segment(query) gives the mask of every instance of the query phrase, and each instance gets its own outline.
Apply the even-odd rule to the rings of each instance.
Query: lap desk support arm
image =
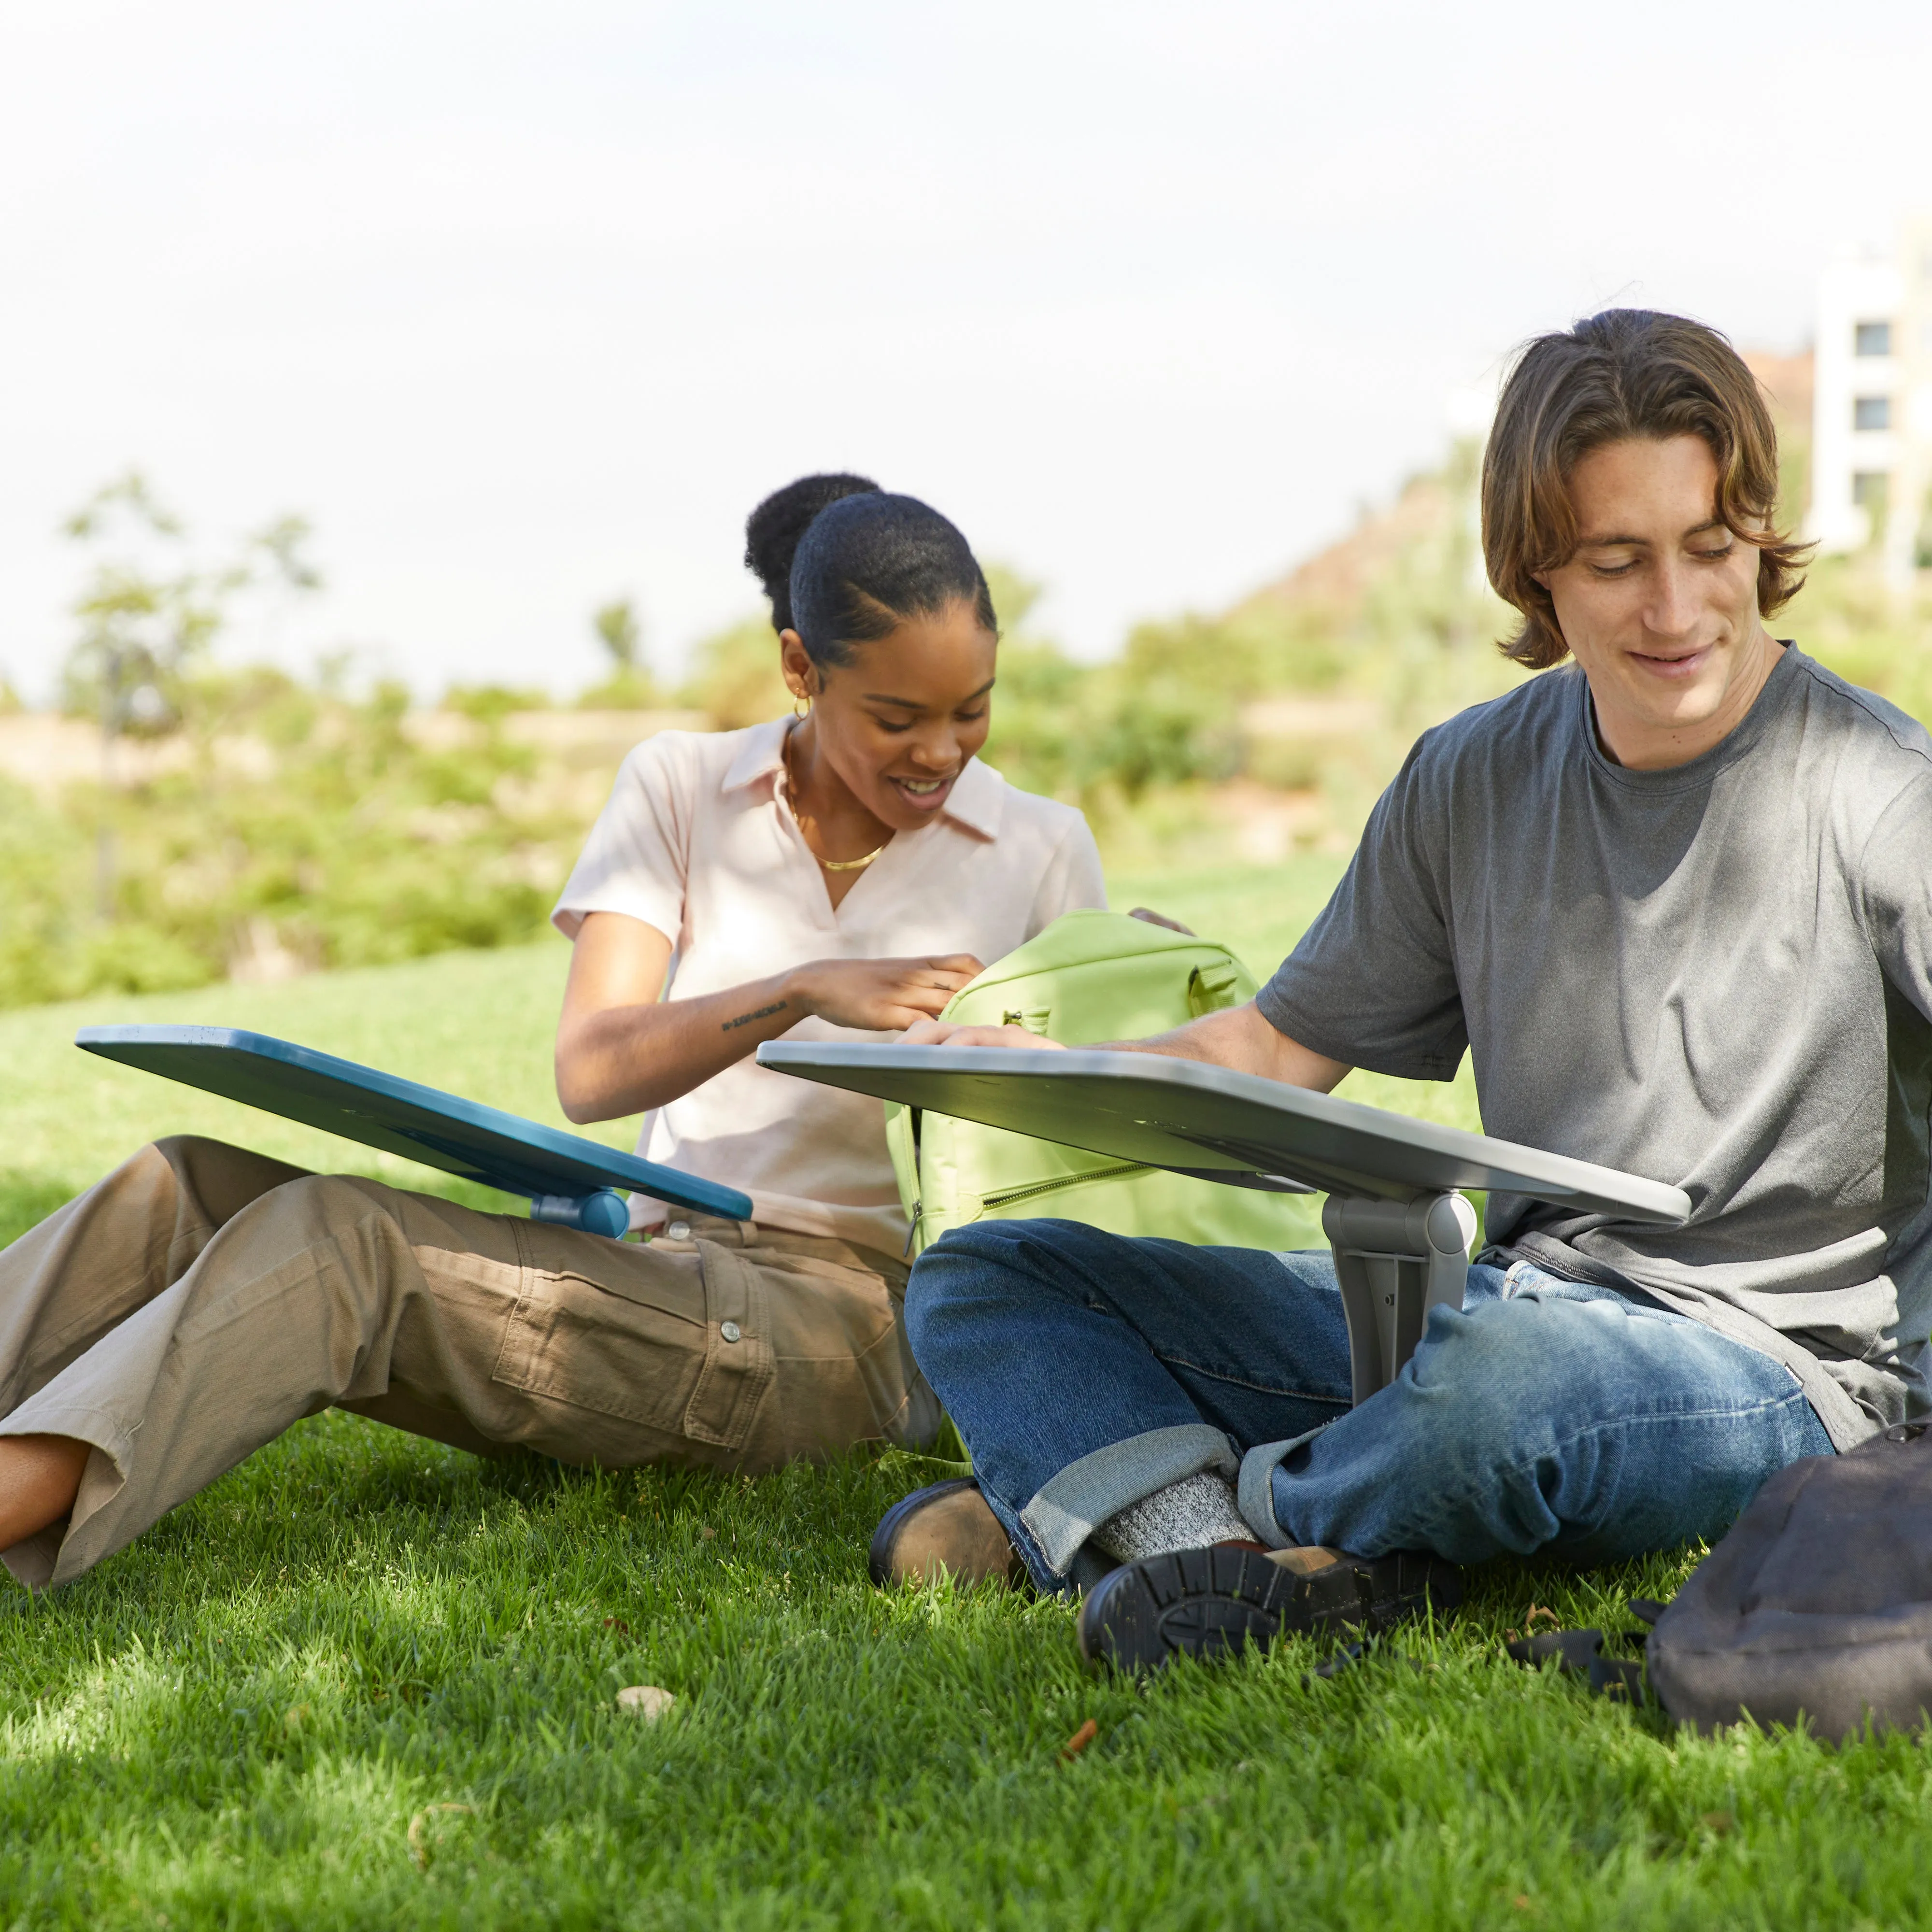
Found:
[[[744,1193],[545,1125],[293,1043],[241,1030],[191,1025],[132,1024],[82,1028],[75,1042],[84,1049],[530,1200],[531,1217],[621,1239],[629,1228],[629,1208],[620,1189],[630,1189],[692,1211],[742,1221],[752,1219],[752,1202]]]
[[[1349,1333],[1353,1400],[1359,1402],[1391,1381],[1412,1355],[1432,1306],[1460,1306],[1477,1218],[1464,1188],[1513,1192],[1642,1224],[1678,1226],[1691,1205],[1682,1190],[1636,1176],[1201,1063],[1153,1054],[1076,1048],[1065,1051],[878,1046],[778,1041],[760,1047],[758,1063],[788,1073],[1107,1156],[1232,1185],[1280,1192],[1326,1193],[1322,1221],[1334,1258]]]

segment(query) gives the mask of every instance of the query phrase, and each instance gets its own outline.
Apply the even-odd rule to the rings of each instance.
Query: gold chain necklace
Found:
[[[845,861],[836,861],[813,854],[823,869],[830,872],[842,873],[863,870],[881,856],[891,842],[892,835],[889,833],[888,838],[873,850],[858,858]],[[797,818],[796,800],[798,789],[791,758],[791,741],[794,733],[788,730],[782,748],[782,754],[793,800],[795,820]]]
[[[818,861],[824,869],[833,872],[844,872],[860,870],[868,866],[880,856],[890,842],[890,838],[872,852],[850,861],[835,861],[821,857]]]

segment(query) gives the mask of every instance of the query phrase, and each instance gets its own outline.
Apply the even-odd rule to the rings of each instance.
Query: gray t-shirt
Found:
[[[1331,1058],[1400,1077],[1448,1080],[1468,1048],[1488,1133],[1682,1186],[1694,1204],[1684,1228],[1660,1231],[1498,1193],[1488,1204],[1487,1258],[1528,1258],[1568,1278],[1640,1288],[1789,1366],[1840,1449],[1932,1404],[1924,1360],[1932,1320],[1932,742],[1918,723],[1787,646],[1746,719],[1712,752],[1674,770],[1635,771],[1612,764],[1599,746],[1585,678],[1568,665],[1424,734],[1377,806],[1342,884],[1257,1002],[1282,1034]]]

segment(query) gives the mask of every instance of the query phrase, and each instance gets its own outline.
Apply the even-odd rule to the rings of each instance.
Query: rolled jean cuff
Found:
[[[1236,1500],[1241,1515],[1258,1538],[1272,1549],[1293,1547],[1294,1540],[1282,1528],[1275,1514],[1273,1480],[1275,1471],[1288,1456],[1310,1442],[1330,1425],[1326,1423],[1296,1436],[1250,1448],[1241,1461]]]
[[[1065,1466],[1042,1486],[1020,1512],[1020,1520],[1056,1576],[1065,1577],[1078,1552],[1096,1528],[1124,1509],[1186,1478],[1210,1470],[1232,1478],[1239,1465],[1225,1432],[1204,1423],[1158,1429],[1105,1446]]]

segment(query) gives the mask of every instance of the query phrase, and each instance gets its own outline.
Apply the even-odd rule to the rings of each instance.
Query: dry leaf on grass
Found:
[[[418,1811],[410,1819],[406,1832],[406,1838],[411,1856],[419,1870],[428,1871],[430,1860],[429,1850],[424,1838],[424,1828],[433,1814],[472,1814],[474,1808],[464,1804],[439,1803]]]
[[[1096,1722],[1090,1718],[1083,1722],[1078,1730],[1060,1748],[1058,1756],[1062,1762],[1070,1762],[1087,1748],[1097,1735],[1098,1727]]]

